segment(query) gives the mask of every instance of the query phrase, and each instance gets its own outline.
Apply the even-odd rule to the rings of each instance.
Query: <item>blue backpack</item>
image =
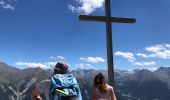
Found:
[[[71,74],[55,74],[55,75],[51,77],[51,87],[49,93],[50,93],[49,97],[50,95],[50,100],[82,100],[80,91],[79,86],[78,86],[76,78]]]

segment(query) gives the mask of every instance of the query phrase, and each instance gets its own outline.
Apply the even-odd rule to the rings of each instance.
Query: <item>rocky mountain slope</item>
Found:
[[[40,68],[30,68],[22,70],[12,67],[9,66],[3,63],[0,63],[0,100],[30,100],[32,90],[36,87],[36,84],[42,80],[42,79],[47,78],[49,74],[45,71]]]

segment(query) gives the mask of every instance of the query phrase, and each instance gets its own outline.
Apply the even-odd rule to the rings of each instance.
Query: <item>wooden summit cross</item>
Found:
[[[79,18],[80,20],[85,21],[93,21],[106,22],[106,29],[107,45],[107,55],[108,71],[108,80],[110,85],[114,87],[115,82],[114,81],[114,71],[113,56],[112,40],[112,24],[111,24],[112,22],[123,23],[135,23],[136,21],[136,19],[130,18],[113,17],[111,17],[111,11],[110,4],[110,0],[105,0],[105,10],[106,16],[94,16],[80,15]]]

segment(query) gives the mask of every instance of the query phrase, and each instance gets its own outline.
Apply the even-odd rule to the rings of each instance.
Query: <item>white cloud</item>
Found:
[[[33,67],[34,68],[39,67],[44,69],[48,68],[48,66],[44,64],[40,63],[26,62],[16,62],[15,64],[19,66]]]
[[[95,67],[89,64],[79,63],[81,64],[76,64],[75,66],[81,69],[95,69]]]
[[[4,5],[6,3],[4,1],[0,1],[0,5]]]
[[[138,53],[135,55],[140,56],[144,58],[148,58],[148,55],[147,55],[143,53]]]
[[[117,56],[120,56],[124,58],[125,58],[134,65],[141,66],[149,66],[149,68],[147,69],[151,70],[155,70],[158,68],[154,67],[150,67],[150,66],[155,65],[156,65],[156,62],[154,61],[141,62],[137,61],[138,60],[134,57],[137,56],[145,58],[151,58],[149,59],[153,58],[168,59],[170,59],[170,44],[156,44],[158,45],[153,45],[145,48],[145,49],[147,52],[147,54],[143,53],[138,53],[134,55],[132,54],[134,53],[126,52],[122,52],[118,51],[114,54]]]
[[[170,50],[166,50],[164,51],[153,53],[149,55],[150,57],[159,58],[166,59],[170,59]]]
[[[134,62],[136,59],[133,54],[134,53],[126,52],[122,52],[118,51],[114,54],[117,56],[120,56],[127,59],[129,62]]]
[[[46,65],[52,68],[54,68],[57,63],[58,62],[49,62],[47,63],[46,64]]]
[[[170,44],[165,44],[165,48],[166,47],[170,49]]]
[[[0,7],[6,10],[15,10],[15,7],[10,3],[14,2],[18,2],[14,0],[1,0],[0,3]]]
[[[150,47],[146,47],[145,50],[149,52],[158,52],[164,50],[165,50],[165,49],[164,45],[160,44],[159,45],[155,45]]]
[[[23,62],[19,61],[19,62],[14,63],[19,66],[31,67],[34,68],[39,67],[43,69],[45,69],[54,68],[57,63],[58,62],[50,62],[42,63],[28,62]],[[65,62],[63,63],[68,64],[66,65],[70,66],[70,64]]]
[[[48,62],[44,64],[51,68],[54,68],[57,63],[58,62]],[[70,67],[70,64],[66,62],[65,62],[61,61],[66,64]]]
[[[147,47],[144,49],[152,54],[149,54],[149,57],[157,58],[166,59],[170,59],[170,44],[158,44],[160,45],[156,45],[149,47]]]
[[[5,9],[15,10],[15,9],[12,5],[8,4],[1,6]]]
[[[133,54],[134,53],[126,52],[122,52],[118,51],[114,54],[117,56],[120,56],[127,59],[128,61],[135,65],[141,66],[145,66],[156,65],[156,62],[152,61],[148,62],[140,62],[136,61],[136,59]],[[146,54],[140,53],[135,54],[138,56],[143,56],[141,57],[147,58],[148,56]]]
[[[68,5],[68,8],[73,12],[77,9],[72,5]]]
[[[57,57],[52,56],[49,58],[54,59],[58,59],[65,60],[65,57],[61,56],[57,56]]]
[[[77,6],[75,6],[68,4],[68,8],[73,12],[76,12],[82,14],[86,14],[87,15],[91,13],[96,10],[96,9],[101,8],[103,7],[104,3],[105,0],[75,0],[75,1],[77,4]]]
[[[65,57],[61,56],[58,56],[59,59],[65,60]]]
[[[105,62],[105,59],[101,57],[89,57],[85,58],[80,58],[80,60],[87,62],[96,63]]]
[[[153,61],[149,61],[151,62],[134,62],[134,65],[143,66],[144,66],[156,65],[157,64]]]
[[[150,68],[146,68],[151,71],[155,71],[159,68],[155,67],[148,67]]]

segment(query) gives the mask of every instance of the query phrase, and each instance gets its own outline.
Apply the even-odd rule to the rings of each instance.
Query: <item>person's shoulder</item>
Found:
[[[113,87],[108,84],[106,84],[108,89],[111,90],[113,90]]]

